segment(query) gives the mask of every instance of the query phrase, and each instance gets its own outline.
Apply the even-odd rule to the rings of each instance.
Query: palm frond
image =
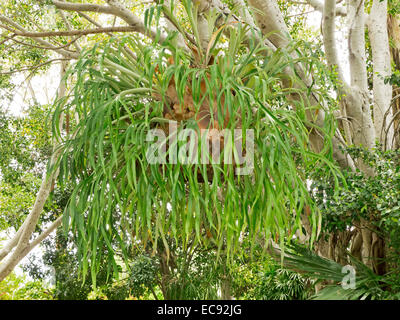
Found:
[[[364,264],[353,257],[349,255],[352,265],[346,267],[332,260],[320,256],[308,248],[302,245],[293,243],[285,246],[283,263],[286,268],[299,272],[319,282],[325,283],[324,288],[311,298],[319,300],[355,300],[395,298],[392,294],[383,290],[385,286],[385,278],[376,274]],[[347,275],[349,275],[349,267],[354,269],[354,289],[345,281]],[[274,254],[277,259],[280,259],[279,249],[276,249]]]

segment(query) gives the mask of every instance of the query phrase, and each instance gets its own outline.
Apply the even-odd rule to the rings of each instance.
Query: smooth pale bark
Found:
[[[337,73],[338,80],[341,82],[341,88],[339,94],[343,94],[346,95],[349,91],[349,87],[345,80],[344,74],[339,61],[338,57],[335,34],[336,25],[335,21],[336,15],[336,0],[326,0],[323,7],[322,28],[323,40],[327,62],[329,67]],[[340,113],[342,120],[338,120],[342,126],[344,130],[346,141],[348,144],[352,144],[352,136],[346,108],[344,103],[340,103]]]
[[[335,31],[336,25],[335,26],[336,8],[336,0],[326,0],[323,9],[322,32],[323,36],[323,40],[327,62],[329,66],[337,71],[339,80],[344,83],[343,69],[340,66],[337,51],[335,35]]]
[[[59,9],[68,11],[83,12],[95,12],[113,15],[120,18],[130,25],[136,27],[138,32],[144,33],[144,24],[141,19],[134,14],[127,8],[117,1],[113,0],[107,0],[108,6],[88,3],[75,3],[60,1],[53,0],[52,3]]]
[[[130,26],[134,26],[137,30],[139,32],[144,34],[146,33],[145,26],[143,20],[138,17],[130,10],[117,0],[106,0],[106,1],[112,10],[113,15],[119,17],[129,24]],[[152,29],[152,36],[155,37],[156,32]]]
[[[6,244],[0,251],[0,261],[2,261],[4,257],[6,257],[18,243],[19,240],[21,236],[22,232],[26,226],[28,219],[25,219],[24,223],[22,225],[18,230],[16,233]]]
[[[33,248],[39,244],[55,230],[62,224],[62,216],[60,216],[44,231],[27,246],[23,252],[23,255],[26,256]]]
[[[200,40],[200,44],[202,49],[204,53],[208,51],[207,50],[210,40],[211,35],[208,28],[208,22],[206,18],[202,15],[201,14],[198,18],[198,23]]]
[[[290,40],[289,31],[284,21],[283,16],[276,1],[262,0],[248,0],[249,6],[254,8],[253,13],[258,26],[260,29],[263,35],[267,36],[274,46],[278,48],[284,48],[288,46]]]
[[[307,0],[307,3],[312,6],[315,10],[322,12],[320,13],[324,12],[327,1],[325,0],[325,7],[323,1],[315,0]],[[347,14],[346,8],[342,7],[338,7],[335,12],[335,15],[338,16],[346,16]]]
[[[286,48],[289,44],[290,41],[288,28],[285,23],[276,1],[262,0],[248,0],[249,6],[254,8],[256,13],[254,14],[256,22],[265,37],[267,35],[272,43],[279,48]],[[333,157],[337,160],[341,167],[354,169],[354,163],[352,159],[341,151],[341,148],[344,144],[344,140],[339,131],[338,130],[332,140],[333,150]],[[320,135],[313,129],[310,134],[310,142],[315,150],[320,151],[323,146],[323,140]],[[296,67],[296,71],[301,77],[305,85],[310,86],[312,79],[306,76],[301,65],[297,64]],[[320,109],[315,120],[316,124],[320,126],[323,126],[325,115],[324,111]],[[313,93],[308,97],[313,105],[317,105],[321,103]],[[293,84],[288,82],[283,84],[285,86],[291,87]],[[309,113],[309,119],[313,121],[314,116]],[[291,75],[293,71],[289,69],[285,70]],[[298,99],[301,97],[295,97],[294,95],[293,99]]]
[[[79,12],[97,12],[101,13],[108,14],[118,17],[125,21],[128,25],[134,28],[134,31],[144,34],[148,33],[150,37],[154,39],[156,38],[156,31],[152,29],[150,31],[146,31],[145,26],[143,20],[138,17],[130,10],[117,0],[107,0],[107,6],[94,4],[84,3],[85,4],[78,3],[74,3],[52,0],[53,4],[58,8],[64,10]],[[165,35],[161,34],[161,41],[165,39]]]
[[[232,1],[237,12],[243,21],[247,24],[254,29],[256,29],[256,26],[253,18],[251,14],[243,0],[234,0]]]
[[[203,51],[204,52],[206,52],[210,39],[211,36],[206,15],[210,7],[209,2],[206,0],[199,0],[197,2],[199,6],[198,14],[197,19],[199,36],[200,38],[200,44]]]
[[[369,96],[365,48],[365,25],[364,0],[348,0],[347,18],[349,31],[348,38],[350,73],[351,84],[343,83],[342,92],[338,93],[344,93],[342,100],[343,115],[351,122],[351,131],[349,128],[347,135],[351,136],[353,142],[357,145],[361,145],[370,149],[374,147],[376,135],[370,107],[371,101]],[[275,1],[259,0],[249,0],[249,4],[261,12],[254,14],[257,23],[264,35],[268,35],[272,32],[279,31],[269,38],[277,47],[285,47],[289,41],[284,36],[288,33],[277,5]],[[334,19],[336,15],[335,4],[331,1],[326,1],[324,11],[324,37],[324,41],[328,55],[328,62],[332,65],[338,65],[338,59],[335,50],[334,30],[335,26]],[[354,249],[360,253],[365,263],[373,268],[374,255],[373,245],[376,235],[371,231],[371,224],[367,221],[363,221],[360,226],[356,245]],[[340,246],[336,245],[333,238],[325,247],[321,244],[320,249],[325,256],[338,256],[342,260],[343,253],[339,247],[352,239],[344,235],[337,235],[335,239],[340,239]],[[337,141],[333,141],[334,148],[334,156],[343,167],[347,166],[345,161],[339,159],[342,154],[335,151],[343,141],[340,137]],[[368,175],[374,175],[373,170],[358,160],[357,167]],[[310,135],[310,141],[316,145],[321,144],[317,136]],[[319,114],[317,124],[323,123],[324,118],[323,114]],[[309,85],[308,79],[303,76],[303,81]],[[298,66],[297,72],[302,75],[301,71]]]
[[[259,35],[259,28],[258,28],[252,15],[246,4],[245,4],[243,0],[233,0],[233,3],[237,12],[239,16],[239,18],[238,16],[239,21],[243,22],[251,28],[253,30],[249,30],[246,35],[247,37],[246,41],[248,43],[255,40],[258,44],[261,41],[263,41],[265,45],[273,50],[276,50],[276,48],[269,39],[262,39]]]
[[[371,113],[366,64],[365,43],[365,23],[364,0],[349,0],[347,13],[348,25],[348,41],[350,72],[350,80],[351,82],[349,86],[344,82],[342,72],[339,67],[339,79],[342,80],[343,86],[340,92],[344,94],[341,102],[342,110],[342,114],[348,118],[351,124],[351,131],[347,127],[348,134],[355,145],[364,147],[371,149],[375,146],[376,134],[375,128]],[[376,234],[372,231],[373,227],[368,220],[362,220],[359,227],[356,238],[354,238],[355,244],[352,249],[357,256],[361,257],[365,264],[374,269],[374,253],[372,249]],[[334,31],[335,2],[328,0],[325,3],[323,20],[324,42],[328,62],[331,66],[338,65],[338,60],[335,46]],[[352,237],[348,238],[344,235],[336,235],[337,239],[341,239],[339,244],[329,241],[329,252],[328,256],[336,258],[338,250],[343,250]],[[374,173],[373,169],[368,166],[360,160],[357,163],[358,168],[367,175],[372,176]],[[384,47],[378,48],[384,52],[378,54],[378,61],[382,60],[385,55],[389,53],[388,46]],[[374,86],[381,87],[376,82],[376,77],[374,77]],[[378,67],[382,72],[384,64],[381,63]],[[338,254],[342,256],[343,252]]]
[[[178,33],[176,41],[177,41],[177,46],[182,48],[186,48],[186,50],[189,50],[186,45],[183,37],[182,34]],[[177,31],[176,27],[173,24],[168,18],[169,17],[165,17],[165,21],[166,25],[167,33],[173,31]],[[164,0],[164,4],[170,11],[171,5],[171,1],[169,0]],[[173,9],[172,13],[174,16],[176,13],[176,6],[174,6],[174,11]]]
[[[350,72],[350,89],[346,94],[345,100],[346,110],[352,125],[353,137],[354,144],[358,146],[361,145],[369,149],[373,148],[375,144],[375,131],[372,119],[370,104],[370,100],[368,88],[368,82],[366,66],[365,41],[365,23],[364,0],[348,0],[348,41]],[[360,169],[368,174],[372,174],[372,171],[362,163],[359,164]]]
[[[15,262],[11,264],[10,264],[7,269],[6,267],[4,273],[8,272],[9,273],[4,276],[4,278],[2,278],[2,274],[0,272],[0,281],[2,281],[15,267],[21,260],[39,244],[53,232],[56,228],[60,226],[62,222],[62,216],[61,216],[55,220],[51,225],[36,238],[30,243],[24,247],[15,260]],[[16,238],[17,244],[20,237],[16,237],[15,240]],[[25,229],[21,228],[19,229],[21,232]],[[7,254],[12,250],[7,250],[6,252]],[[6,261],[5,264],[6,266]]]
[[[248,44],[254,40],[258,43],[263,40],[265,45],[274,50],[277,48],[267,39],[262,39],[258,35],[259,29],[256,25],[247,5],[245,4],[243,0],[233,0],[234,10],[230,11],[225,4],[218,0],[197,0],[193,2],[198,4],[200,12],[205,12],[211,10],[216,10],[216,12],[220,14],[221,17],[227,18],[227,20],[221,19],[217,19],[216,24],[217,27],[221,27],[223,23],[228,27],[224,29],[224,33],[229,36],[229,27],[235,27],[235,23],[243,23],[249,26],[252,30],[248,30],[245,37],[244,42]]]
[[[16,246],[13,252],[7,256],[6,260],[0,264],[0,281],[2,281],[26,255],[26,249],[29,245],[29,241],[34,231],[45,203],[49,195],[54,175],[49,176],[45,174],[34,205],[31,211],[24,224],[24,227],[18,237],[18,241],[12,241],[12,245],[16,243]]]
[[[34,39],[37,38],[49,37],[62,36],[81,36],[85,35],[94,34],[114,32],[133,32],[137,30],[134,26],[116,26],[114,27],[107,27],[94,29],[78,30],[56,31],[34,32],[27,32],[15,31],[10,28],[9,30],[18,36],[27,37]]]
[[[200,3],[201,4],[199,9],[204,12],[205,11],[213,9],[225,16],[227,16],[231,13],[227,5],[222,2],[223,1],[217,0],[196,0],[193,2],[198,3]]]
[[[74,3],[70,2],[60,1],[53,0],[52,3],[59,9],[65,10],[68,11],[85,11],[101,13],[113,15],[117,15],[117,10],[110,6],[107,6],[89,3]]]
[[[371,150],[375,145],[376,136],[371,112],[370,103],[371,103],[368,88],[368,81],[366,65],[365,42],[365,23],[364,0],[349,0],[347,13],[348,23],[348,42],[350,73],[350,86],[345,92],[343,99],[344,107],[351,123],[352,137],[353,143],[357,146],[361,145]],[[373,175],[373,170],[366,165],[362,161],[358,161],[358,165],[359,169],[369,175]]]
[[[373,112],[375,132],[378,140],[382,143],[384,143],[386,148],[390,149],[392,145],[394,131],[392,126],[388,129],[388,125],[392,116],[391,104],[392,92],[392,87],[389,83],[385,84],[383,79],[391,75],[391,62],[389,48],[389,42],[387,26],[387,0],[374,0],[369,17],[368,26],[369,37],[371,46],[373,69]]]
[[[392,61],[396,69],[400,70],[400,16],[394,17],[396,16],[389,15],[388,20],[388,32],[390,40],[390,53]],[[394,84],[393,88],[391,105],[392,107],[392,119],[388,122],[388,127],[393,127],[394,132],[395,134],[390,144],[393,145],[393,149],[397,149],[400,148],[400,87]]]
[[[364,0],[348,0],[348,14],[347,18],[348,24],[348,39],[350,70],[351,86],[359,88],[364,91],[368,91],[368,86],[366,65],[365,42],[365,22],[366,16],[364,10]]]

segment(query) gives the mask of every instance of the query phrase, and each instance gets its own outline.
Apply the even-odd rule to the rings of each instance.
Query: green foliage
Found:
[[[400,286],[398,266],[400,262],[399,256],[400,246],[400,156],[400,150],[382,151],[382,146],[378,145],[373,150],[369,151],[363,148],[352,147],[345,150],[355,159],[360,159],[375,171],[374,176],[368,176],[359,171],[344,173],[346,181],[347,188],[339,188],[335,196],[331,189],[331,181],[322,175],[313,178],[313,183],[311,187],[314,191],[313,195],[320,210],[324,213],[322,221],[324,231],[331,232],[348,230],[353,226],[359,224],[361,218],[371,222],[375,232],[386,241],[386,261],[392,270],[379,281],[385,285],[377,285],[377,292],[370,295],[376,298],[383,297],[399,298],[395,293],[399,291]],[[383,286],[387,292],[382,291]]]
[[[156,260],[149,257],[145,255],[141,255],[136,257],[134,261],[131,265],[129,278],[128,281],[128,286],[134,296],[143,296],[146,289],[152,289],[157,283],[157,277],[159,268]]]
[[[217,257],[216,251],[210,250],[205,250],[199,249],[192,253],[192,257],[190,259],[188,254],[183,252],[178,257],[176,260],[176,271],[171,276],[165,298],[174,299],[201,300],[214,299],[218,299],[218,290],[220,286],[221,278],[227,276],[227,268],[224,268],[224,260]]]
[[[76,185],[64,214],[64,227],[70,227],[77,240],[84,275],[88,272],[91,260],[92,277],[98,271],[103,254],[98,248],[105,246],[112,252],[115,240],[127,261],[127,245],[137,239],[151,242],[154,248],[160,240],[169,251],[165,236],[170,235],[185,248],[190,238],[202,246],[215,245],[220,253],[223,244],[228,257],[239,248],[240,232],[247,230],[252,240],[260,232],[268,237],[277,235],[282,239],[300,226],[300,213],[305,203],[311,203],[306,184],[306,171],[324,167],[328,175],[335,171],[334,165],[323,155],[330,154],[330,137],[334,129],[327,110],[327,121],[324,128],[317,128],[306,120],[306,113],[321,107],[310,105],[308,101],[293,102],[295,110],[289,105],[287,98],[290,94],[300,94],[300,89],[281,89],[281,81],[290,81],[306,91],[313,90],[314,94],[324,96],[318,88],[305,88],[298,78],[284,76],[283,69],[292,67],[295,62],[289,52],[296,49],[295,42],[287,51],[279,50],[271,52],[262,43],[245,48],[242,44],[246,29],[240,26],[230,29],[230,37],[224,38],[218,30],[206,53],[199,49],[196,23],[190,2],[185,3],[185,10],[194,38],[182,33],[197,50],[196,56],[173,45],[173,33],[161,44],[144,45],[138,37],[132,36],[108,41],[86,50],[69,72],[69,76],[76,76],[77,81],[69,97],[60,101],[54,113],[54,130],[63,146],[60,160],[60,184],[76,180]],[[191,88],[191,97],[197,113],[204,99],[218,102],[218,125],[223,126],[224,112],[240,115],[241,130],[253,129],[255,133],[254,171],[251,176],[235,176],[234,167],[216,163],[211,166],[212,178],[209,182],[208,166],[196,164],[150,164],[145,156],[150,144],[145,138],[150,129],[162,128],[166,121],[163,111],[170,103],[168,96],[172,78],[178,101],[182,102],[187,88]],[[72,129],[70,137],[62,137],[58,129],[59,114],[64,113],[77,113],[81,121]],[[326,146],[320,155],[314,153],[308,148],[308,126],[326,136]],[[190,119],[179,123],[180,128],[198,129],[196,122]],[[312,210],[311,219],[315,235],[318,223],[318,213]],[[116,274],[118,269],[112,254],[107,257]],[[238,119],[232,116],[226,128],[235,128]],[[149,13],[148,21],[160,12],[158,7]],[[221,201],[216,195],[223,190],[225,201]],[[201,90],[201,82],[207,87],[203,96]],[[219,47],[222,38],[229,45]],[[174,63],[168,62],[172,56]],[[215,59],[210,58],[219,52]]]
[[[50,58],[50,51],[45,48],[38,48],[36,42],[31,39],[26,38],[21,41],[11,37],[0,43],[0,89],[5,89],[11,98],[13,86],[11,83],[11,77],[13,72],[24,69],[27,67],[38,66],[31,70],[31,75],[47,69],[48,65],[40,66]],[[27,0],[12,0],[10,1],[2,1],[0,8],[0,14],[10,18],[14,22],[27,29],[31,29],[32,23],[40,28],[47,29],[51,20],[49,16],[49,8],[40,2],[35,2]],[[11,31],[5,30],[2,35],[5,37],[12,35]]]
[[[46,162],[51,152],[50,145],[50,137],[49,126],[46,125],[46,119],[48,112],[49,106],[33,105],[25,110],[23,116],[17,116],[9,115],[7,111],[0,107],[0,211],[2,214],[0,217],[0,226],[1,230],[5,230],[9,227],[13,227],[17,229],[25,218],[34,202],[35,196],[40,186],[42,173]],[[46,206],[46,212],[54,209],[50,201]]]
[[[384,79],[384,83],[386,84],[388,83],[392,85],[400,86],[400,70],[394,69],[392,74],[390,75],[392,76],[386,77]]]
[[[49,105],[33,105],[25,109],[21,116],[12,116],[6,110],[0,109],[0,230],[6,234],[13,230],[17,230],[21,225],[31,209],[33,205],[42,180],[42,175],[46,162],[52,151],[50,145],[50,135],[47,117]],[[35,231],[40,232],[61,213],[59,208],[64,208],[66,201],[65,197],[69,196],[68,189],[55,188],[46,203],[44,209]],[[46,297],[41,297],[35,290],[40,287],[40,283],[47,275],[40,263],[33,262],[27,266],[23,266],[24,271],[36,280],[27,284],[26,289],[26,295],[20,290],[19,299],[50,299],[58,294],[50,290]],[[26,281],[21,278],[21,287]],[[30,261],[36,258],[31,256]]]
[[[394,16],[400,13],[400,1],[398,0],[388,0],[388,12],[389,14]]]
[[[12,273],[6,278],[0,282],[0,300],[52,300],[52,289],[44,287],[41,281],[31,281],[27,280],[25,276],[18,276],[14,273]]]
[[[39,176],[44,165],[51,153],[50,144],[50,129],[46,120],[50,107],[47,105],[32,105],[24,111],[22,117],[9,115],[6,109],[0,108],[0,155],[0,166],[1,180],[9,183],[16,184],[26,172],[30,172]]]
[[[308,298],[309,294],[307,287],[307,280],[297,273],[284,269],[271,269],[261,275],[257,286],[253,292],[254,298],[265,300],[304,300]]]
[[[58,230],[56,237],[54,241],[48,240],[45,243],[45,252],[43,258],[45,264],[54,268],[55,286],[53,294],[55,299],[60,300],[86,300],[93,289],[91,280],[89,279],[84,283],[82,283],[82,279],[79,273],[79,262],[74,245],[64,235],[62,230]],[[107,274],[106,266],[104,266],[97,275],[96,281],[100,287],[112,284],[112,279],[108,279]],[[35,270],[32,264],[25,267],[33,277],[34,274],[38,278],[42,277],[47,275],[43,271],[32,274]]]
[[[365,175],[359,171],[345,173],[347,188],[340,188],[336,196],[331,189],[331,179],[327,179],[323,175],[313,178],[313,183],[311,188],[315,190],[314,195],[316,202],[320,209],[324,213],[323,217],[324,229],[329,231],[344,230],[363,218],[369,219],[374,222],[375,226],[393,234],[390,239],[396,239],[395,234],[400,225],[400,167],[399,163],[400,155],[399,151],[390,151],[382,152],[379,145],[374,150],[368,151],[362,148],[351,147],[346,150],[354,159],[362,159],[366,164],[375,169],[375,175],[371,177]]]
[[[0,216],[0,230],[5,230],[10,227],[18,228],[22,223],[28,213],[31,206],[35,199],[35,194],[38,189],[40,183],[39,179],[28,173],[22,177],[18,185],[14,185],[0,181],[0,212],[2,213]]]
[[[308,15],[305,13],[309,12],[309,7],[300,2],[279,0],[277,1],[280,10],[283,16],[285,22],[288,28],[290,35],[294,39],[313,40],[314,43],[319,38],[321,40],[319,33],[313,32],[308,28],[307,19],[309,19]]]
[[[313,282],[307,278],[302,276],[298,273],[282,268],[282,265],[278,263],[268,255],[256,255],[251,260],[243,259],[238,259],[236,265],[231,270],[233,289],[234,295],[237,299],[254,300],[304,300],[310,297],[313,291]]]
[[[355,288],[346,288],[342,286],[342,282],[346,274],[343,270],[343,266],[331,260],[319,256],[309,249],[300,245],[292,244],[285,249],[285,255],[284,264],[286,268],[304,273],[306,277],[316,280],[316,283],[329,281],[331,283],[326,286],[320,291],[312,297],[313,299],[328,300],[362,300],[366,299],[370,300],[381,299],[400,299],[400,294],[395,290],[387,290],[393,279],[387,275],[381,276],[377,275],[368,267],[356,259],[351,258],[351,262],[355,269]]]

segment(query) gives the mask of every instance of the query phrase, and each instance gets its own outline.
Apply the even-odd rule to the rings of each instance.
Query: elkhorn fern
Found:
[[[176,34],[172,34],[161,44],[146,45],[139,37],[132,35],[122,38],[112,38],[85,51],[69,73],[76,80],[68,100],[58,102],[53,118],[54,130],[62,144],[62,153],[59,159],[60,182],[70,181],[76,184],[64,213],[64,226],[76,234],[84,275],[91,265],[92,276],[96,274],[104,244],[108,247],[110,264],[117,274],[118,268],[112,252],[119,249],[126,258],[129,246],[138,242],[155,246],[160,242],[168,249],[166,237],[171,236],[184,246],[192,240],[202,245],[213,245],[230,255],[240,247],[240,235],[245,231],[254,241],[258,235],[283,239],[300,227],[300,215],[306,202],[313,209],[310,217],[315,233],[319,219],[310,199],[304,172],[314,167],[327,167],[336,175],[334,167],[325,157],[310,150],[305,116],[307,109],[316,109],[305,101],[290,105],[286,97],[292,93],[298,93],[298,89],[284,90],[280,87],[285,68],[292,68],[294,62],[289,52],[278,51],[272,52],[261,43],[242,45],[246,29],[237,23],[229,28],[230,36],[223,36],[219,29],[212,38],[214,42],[202,56],[204,60],[199,59],[200,48],[185,50],[172,45]],[[235,166],[223,163],[210,165],[177,163],[152,164],[147,161],[146,154],[150,144],[145,139],[149,130],[159,128],[166,131],[166,123],[171,118],[177,120],[180,127],[200,129],[204,115],[208,115],[208,125],[220,128],[254,129],[254,167],[250,175],[235,175]],[[56,130],[61,113],[75,115],[77,122],[66,137]],[[332,131],[316,128],[329,142]],[[191,26],[194,35],[197,27],[193,21]],[[294,76],[291,81],[302,83]]]

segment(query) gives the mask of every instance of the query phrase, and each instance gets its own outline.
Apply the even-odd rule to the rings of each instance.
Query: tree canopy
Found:
[[[0,248],[0,281],[21,281],[11,271],[40,243],[46,261],[55,271],[55,288],[51,294],[56,299],[118,298],[173,299],[243,298],[252,299],[398,299],[399,156],[398,103],[399,33],[398,2],[384,0],[310,1],[224,0],[135,1],[115,0],[79,2],[14,0],[0,2],[0,104],[0,228],[9,239]],[[44,91],[32,86],[38,74],[56,79],[60,82],[51,101],[40,103]],[[31,262],[23,268],[33,279],[29,285],[35,286],[47,276],[41,266]],[[15,94],[24,91],[25,112],[15,117],[6,106],[15,104]],[[344,269],[355,273],[356,288],[343,286]],[[24,77],[21,84],[15,84],[16,75]]]

